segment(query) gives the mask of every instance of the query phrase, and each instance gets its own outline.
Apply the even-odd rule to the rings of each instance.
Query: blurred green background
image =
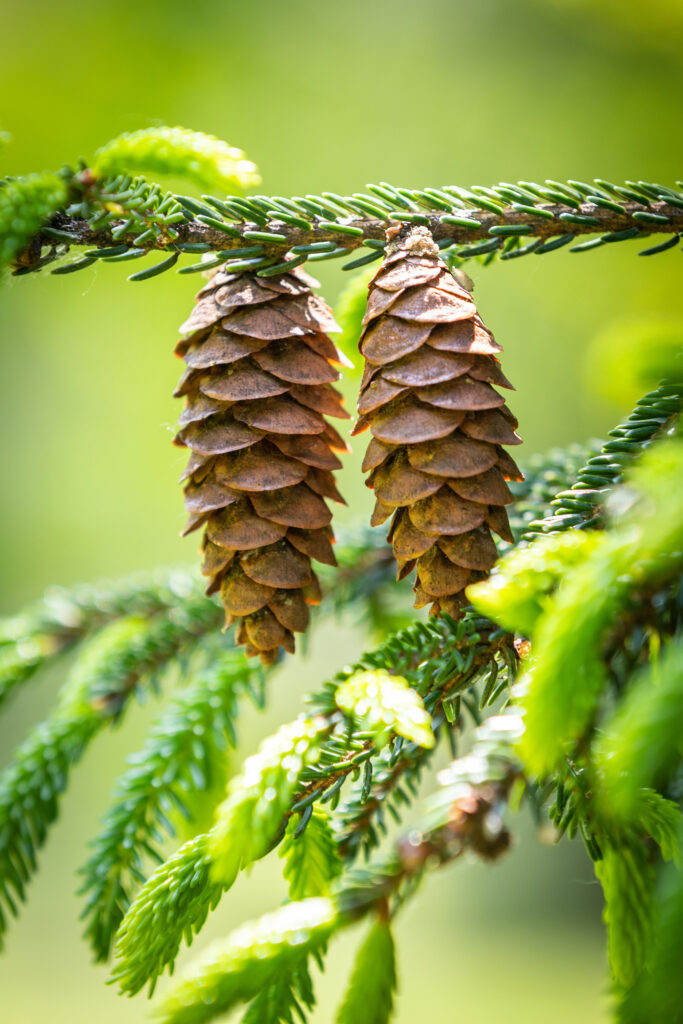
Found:
[[[75,161],[120,132],[156,124],[178,124],[218,135],[243,148],[261,167],[264,191],[286,195],[327,190],[351,193],[381,179],[414,187],[573,177],[642,178],[670,183],[680,176],[683,10],[677,0],[602,2],[590,0],[424,0],[419,4],[384,0],[188,3],[4,2],[0,40],[0,126],[14,137],[1,156],[4,173],[25,173]],[[170,396],[181,365],[171,356],[177,327],[192,305],[195,280],[168,274],[144,284],[127,284],[123,268],[97,267],[67,278],[39,276],[6,281],[0,293],[4,339],[0,378],[3,469],[0,503],[0,612],[10,612],[54,582],[66,584],[194,558],[196,541],[177,537],[184,516],[177,480],[185,456],[169,444],[178,408]],[[464,862],[431,880],[397,926],[402,983],[397,1022],[407,1024],[428,1013],[434,1021],[594,1024],[608,1019],[599,893],[581,848],[564,843],[558,850],[539,844],[529,823],[516,821],[521,836],[512,855],[494,868]],[[514,401],[528,453],[606,432],[626,409],[608,405],[586,368],[586,350],[593,336],[618,322],[681,314],[680,255],[676,248],[652,259],[637,259],[637,241],[582,254],[560,252],[474,270],[480,310],[505,348],[505,369],[518,388]],[[134,708],[124,729],[100,739],[76,773],[24,917],[12,930],[0,973],[0,1012],[8,1024],[64,1024],[94,1018],[101,1024],[137,1024],[148,1017],[146,1000],[124,1001],[104,985],[105,971],[92,968],[78,932],[75,870],[102,811],[113,779],[156,711]],[[364,638],[352,621],[320,630],[307,655],[277,676],[267,716],[245,716],[245,751],[276,724],[298,713],[300,694],[353,658]],[[276,904],[283,894],[275,864],[262,864],[227,897],[198,943]],[[60,680],[57,673],[29,686],[0,722],[1,761],[50,704]],[[315,1021],[330,1021],[359,937],[350,933],[332,950]],[[348,457],[341,484],[350,504],[339,520],[366,515],[370,506],[355,457]],[[326,297],[333,302],[344,282],[338,266],[324,264],[320,272]]]

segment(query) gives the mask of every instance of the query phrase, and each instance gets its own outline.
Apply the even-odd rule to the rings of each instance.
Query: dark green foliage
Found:
[[[44,843],[48,829],[57,816],[60,796],[67,784],[71,767],[79,760],[88,744],[103,727],[119,719],[132,695],[155,680],[168,662],[177,657],[213,623],[213,615],[207,616],[208,624],[190,613],[186,621],[174,621],[168,616],[151,618],[123,617],[103,628],[84,650],[51,718],[36,728],[18,749],[13,760],[0,777],[0,893],[9,910],[14,911],[14,896],[23,901],[26,884],[36,868],[36,852]]]
[[[510,507],[508,513],[512,531],[517,544],[528,530],[532,522],[554,514],[550,506],[556,495],[567,486],[567,482],[576,480],[580,470],[591,457],[600,454],[601,444],[595,441],[589,444],[581,445],[576,444],[569,447],[531,456],[524,466],[525,481],[509,483],[510,488],[515,497],[515,504]],[[498,540],[498,545],[502,552],[507,550],[506,542]]]
[[[258,669],[248,664],[242,653],[211,651],[210,666],[198,675],[196,681],[174,698],[151,731],[142,749],[130,759],[130,766],[118,781],[112,795],[112,803],[83,872],[85,876],[82,888],[87,897],[85,913],[89,919],[87,933],[97,960],[107,960],[113,938],[129,905],[134,888],[144,880],[144,855],[158,862],[163,860],[159,848],[165,837],[177,835],[172,819],[179,814],[191,820],[191,794],[212,789],[222,778],[220,759],[228,744],[234,746],[236,741],[235,726],[240,698],[247,694],[262,703],[262,677]]]
[[[625,466],[655,438],[663,433],[672,419],[680,415],[683,387],[677,384],[664,384],[640,399],[627,420],[610,431],[610,439],[581,467],[571,488],[559,492],[551,503],[554,512],[540,520],[529,522],[529,538],[538,533],[553,533],[572,528],[593,528],[601,524],[602,504],[610,488],[621,480]]]
[[[170,609],[182,608],[187,621],[194,619],[198,625],[214,617],[216,626],[220,626],[221,618],[218,608],[202,596],[203,585],[198,575],[186,570],[170,570],[165,572],[139,573],[120,581],[98,585],[79,585],[69,589],[55,587],[49,590],[43,599],[16,616],[0,621],[0,704],[20,684],[29,678],[49,660],[70,649],[103,625],[124,615],[147,616]]]

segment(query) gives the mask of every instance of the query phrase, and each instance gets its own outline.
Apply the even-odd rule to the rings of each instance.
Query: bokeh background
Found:
[[[683,8],[673,0],[560,0],[420,0],[367,0],[237,3],[117,0],[116,4],[4,0],[0,38],[0,126],[14,138],[0,156],[4,173],[25,173],[75,161],[120,132],[156,124],[178,124],[218,135],[243,148],[262,168],[264,193],[353,192],[378,179],[415,187],[553,178],[641,178],[671,183],[680,175]],[[191,307],[196,280],[168,274],[143,284],[127,284],[123,268],[97,267],[70,277],[36,276],[2,284],[0,614],[37,597],[48,584],[89,580],[193,559],[195,540],[179,540],[183,504],[176,482],[185,457],[169,444],[178,408],[170,396],[180,367],[172,355],[176,329]],[[513,854],[493,868],[464,862],[432,878],[398,924],[401,994],[396,1020],[528,1024],[607,1021],[608,1003],[599,892],[579,845],[543,846],[524,817],[513,823],[520,836]],[[491,266],[475,273],[479,308],[505,348],[505,369],[519,388],[513,402],[526,442],[523,454],[602,434],[627,410],[605,401],[603,382],[588,372],[586,354],[597,333],[640,318],[681,316],[680,255],[675,248],[651,260],[636,258],[636,241],[581,254],[558,253]],[[101,1024],[139,1024],[150,1012],[143,996],[126,1002],[105,986],[106,970],[91,967],[77,920],[76,874],[114,779],[157,711],[153,704],[133,710],[123,728],[99,740],[76,772],[24,915],[11,932],[0,970],[0,1016],[10,1024],[64,1024],[95,1019]],[[247,713],[243,729],[245,752],[278,723],[297,714],[301,694],[355,656],[364,637],[352,618],[320,629],[308,653],[277,677],[268,714]],[[199,944],[277,903],[283,892],[275,865],[262,864],[238,884],[211,920]],[[0,722],[0,760],[51,704],[62,673],[31,683]],[[360,936],[354,931],[333,946],[315,1021],[330,1021]],[[351,504],[340,520],[366,515],[370,505],[355,456],[348,458],[341,485]],[[339,266],[321,266],[324,294],[333,302],[344,282]]]

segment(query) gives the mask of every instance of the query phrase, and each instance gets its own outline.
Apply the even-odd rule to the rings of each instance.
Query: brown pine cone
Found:
[[[505,505],[514,500],[504,480],[522,480],[520,470],[501,446],[522,443],[515,431],[517,422],[492,384],[512,388],[494,355],[501,350],[479,316],[472,296],[440,259],[438,248],[425,227],[390,229],[386,258],[371,283],[360,348],[366,362],[358,405],[359,417],[354,434],[369,428],[373,436],[362,465],[377,499],[371,523],[377,525],[393,516],[389,532],[401,579],[417,567],[415,607],[431,604],[431,614],[446,612],[458,618],[465,603],[464,587],[486,576],[498,556],[490,530],[512,542]]]
[[[181,331],[190,333],[175,349],[188,366],[174,394],[188,399],[175,443],[192,451],[185,475],[185,506],[190,515],[184,534],[205,525],[202,572],[211,579],[206,593],[220,592],[226,612],[226,625],[237,621],[236,641],[267,664],[275,659],[279,647],[294,652],[294,633],[306,630],[310,606],[320,602],[320,588],[310,560],[335,565],[330,511],[324,497],[343,503],[332,474],[341,464],[335,452],[348,447],[324,416],[349,417],[332,382],[338,380],[340,356],[326,332],[338,328],[327,305],[309,290],[314,281],[299,269],[281,275],[262,278],[219,271],[199,293],[197,305]]]

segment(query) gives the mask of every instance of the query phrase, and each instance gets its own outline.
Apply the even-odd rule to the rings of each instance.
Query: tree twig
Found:
[[[544,215],[526,213],[507,207],[496,213],[485,210],[462,210],[476,223],[471,226],[451,224],[439,212],[419,211],[437,242],[452,238],[454,245],[494,238],[496,228],[529,228],[528,237],[544,241],[560,235],[615,234],[637,230],[640,235],[683,232],[683,209],[663,202],[653,202],[648,206],[631,201],[622,203],[623,214],[587,201],[574,208],[560,204],[543,204]],[[151,251],[172,249],[187,244],[208,246],[207,251],[229,252],[255,243],[245,233],[264,231],[263,226],[252,221],[232,222],[230,226],[238,230],[240,236],[232,236],[195,219],[176,225],[178,238],[173,242],[154,236],[138,242],[132,233],[113,238],[112,231],[122,220],[104,228],[94,230],[86,219],[57,213],[49,226],[74,237],[73,245],[98,248],[126,244]],[[344,218],[341,230],[331,226],[331,221],[316,222],[312,217],[310,229],[286,223],[275,218],[268,221],[267,233],[283,235],[285,239],[276,245],[263,241],[264,253],[283,254],[295,246],[331,241],[349,251],[362,246],[366,240],[384,241],[388,221],[370,215]],[[54,237],[41,231],[26,248],[35,251],[54,244]],[[643,221],[634,215],[646,213],[663,218]],[[362,234],[348,234],[342,227],[357,228]],[[566,220],[567,215],[577,219]]]

